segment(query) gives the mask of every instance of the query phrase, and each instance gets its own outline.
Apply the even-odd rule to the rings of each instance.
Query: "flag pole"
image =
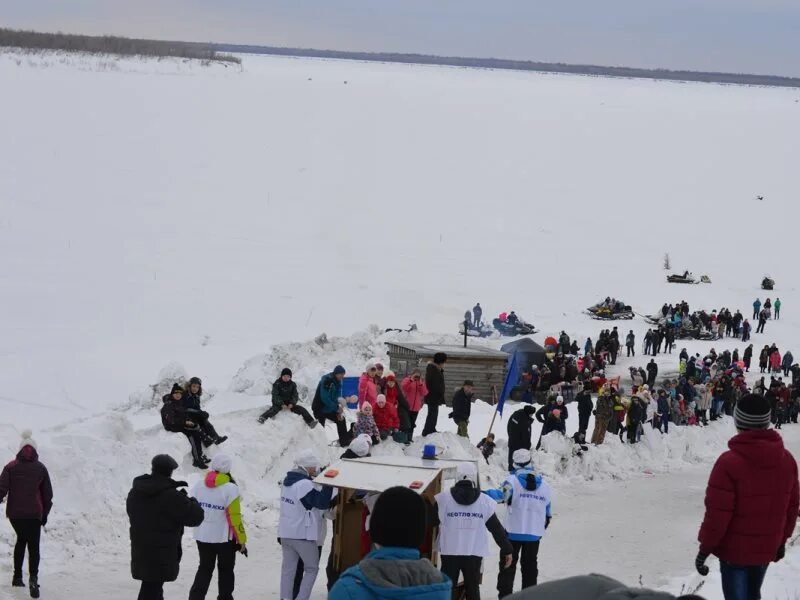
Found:
[[[496,388],[493,384],[492,388],[493,400],[493,404],[495,405],[495,409],[489,428],[486,438],[491,434],[500,405],[498,401],[497,396]]]

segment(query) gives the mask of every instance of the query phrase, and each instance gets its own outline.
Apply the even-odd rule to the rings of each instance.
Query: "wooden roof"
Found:
[[[505,352],[489,348],[477,346],[470,346],[466,347],[455,345],[427,344],[421,343],[408,343],[386,342],[390,352],[393,346],[415,352],[418,356],[425,357],[430,357],[439,352],[445,352],[449,358],[470,359],[468,358],[486,359],[507,360],[509,355]]]

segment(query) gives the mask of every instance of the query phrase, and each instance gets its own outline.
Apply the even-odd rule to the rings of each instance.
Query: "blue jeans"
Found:
[[[761,588],[768,565],[758,566],[740,566],[734,565],[720,560],[720,567],[722,578],[722,582],[723,592],[725,600],[760,600],[761,596]]]

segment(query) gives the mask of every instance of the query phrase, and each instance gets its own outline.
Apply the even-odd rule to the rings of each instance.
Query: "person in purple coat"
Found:
[[[7,464],[0,475],[0,502],[7,498],[6,513],[17,536],[14,552],[14,567],[12,587],[24,587],[22,572],[26,549],[28,553],[29,565],[29,586],[31,598],[39,598],[38,572],[40,559],[39,548],[41,529],[46,523],[52,506],[53,493],[48,471],[38,458],[37,447],[29,431],[24,431],[16,459]]]

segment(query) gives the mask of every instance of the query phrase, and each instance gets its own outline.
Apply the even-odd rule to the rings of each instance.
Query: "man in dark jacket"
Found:
[[[635,356],[635,335],[631,329],[626,337],[626,341],[627,357]]]
[[[201,379],[197,377],[192,377],[189,382],[188,391],[183,397],[183,405],[186,410],[187,418],[191,420],[199,426],[207,438],[212,443],[218,445],[227,440],[227,436],[220,436],[208,419],[210,415],[201,409],[202,383]],[[205,446],[210,444],[204,440]]]
[[[328,419],[336,424],[339,443],[342,448],[347,447],[351,440],[344,414],[344,408],[339,404],[342,396],[342,384],[346,371],[341,365],[337,365],[332,372],[323,376],[318,384],[312,403],[312,412],[323,428]]]
[[[193,460],[193,467],[201,469],[207,469],[207,463],[211,461],[205,456],[202,447],[210,445],[214,441],[201,428],[199,424],[190,418],[183,402],[184,389],[176,382],[172,388],[171,394],[167,395],[162,398],[163,403],[161,413],[162,424],[166,431],[184,434],[189,441]]]
[[[41,529],[46,523],[52,506],[53,493],[48,471],[38,459],[37,448],[30,431],[24,431],[16,459],[7,464],[0,475],[0,503],[7,496],[6,513],[17,536],[14,552],[14,569],[12,587],[24,587],[22,572],[26,549],[28,553],[29,563],[29,589],[31,597],[39,598],[38,570],[40,559],[39,548]]]
[[[509,471],[513,471],[513,455],[516,450],[521,449],[525,449],[530,450],[532,443],[531,439],[532,435],[532,425],[535,413],[535,406],[528,405],[514,412],[508,422],[507,428],[508,438],[508,457]]]
[[[287,410],[297,415],[301,416],[308,426],[313,428],[317,425],[317,421],[311,416],[305,408],[299,405],[299,396],[296,383],[292,379],[292,371],[288,368],[284,368],[281,373],[280,377],[273,383],[272,390],[272,406],[258,418],[258,422],[262,424],[268,419],[273,418],[283,410]]]
[[[734,413],[734,422],[739,433],[728,442],[730,450],[722,454],[712,469],[705,497],[706,512],[699,534],[700,549],[695,562],[696,570],[704,577],[710,571],[704,562],[711,553],[719,557],[724,597],[729,600],[760,598],[760,589],[769,563],[784,558],[786,542],[794,530],[800,505],[800,493],[797,464],[777,432],[769,430],[771,410],[767,399],[754,394],[748,394],[737,403]]]
[[[654,389],[658,371],[658,367],[653,358],[646,366],[647,376],[647,384],[650,389]]]
[[[422,434],[424,436],[437,432],[436,428],[438,420],[438,414],[439,406],[445,404],[445,391],[444,366],[447,360],[447,354],[439,352],[435,354],[432,362],[427,365],[425,376],[425,382],[428,390],[428,394],[425,398],[425,403],[427,407],[427,415]]]
[[[474,319],[473,319],[475,327],[480,327],[481,323],[482,315],[482,309],[480,303],[476,303],[475,307],[473,307],[473,313]]]
[[[197,500],[189,497],[183,488],[187,483],[174,481],[171,476],[179,464],[168,455],[158,455],[152,459],[152,473],[135,478],[126,502],[130,525],[131,555],[131,570],[133,579],[142,581],[138,600],[163,600],[163,583],[177,580],[182,553],[181,544],[184,527],[196,527],[202,523],[205,514]]]
[[[468,425],[471,412],[472,399],[474,386],[472,380],[466,380],[461,388],[455,392],[452,402],[452,410],[451,417],[457,425],[458,429],[457,434],[462,437],[469,438]]]
[[[591,385],[588,381],[584,386],[583,390],[577,395],[576,399],[578,407],[579,425],[578,431],[585,436],[587,432],[589,420],[593,409],[594,408],[591,393]]]

